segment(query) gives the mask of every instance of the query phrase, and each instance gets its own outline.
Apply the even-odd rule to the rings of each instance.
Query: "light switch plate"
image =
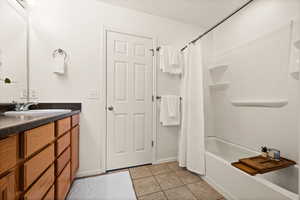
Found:
[[[88,95],[88,99],[92,100],[96,100],[99,99],[99,92],[96,90],[90,90]]]
[[[30,99],[33,100],[39,99],[38,98],[37,91],[33,89],[31,89],[30,92],[29,96],[30,94]]]

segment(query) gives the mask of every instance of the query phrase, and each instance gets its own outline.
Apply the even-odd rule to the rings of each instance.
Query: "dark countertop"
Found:
[[[81,104],[77,107],[73,107],[71,112],[62,114],[49,114],[41,116],[34,116],[36,117],[28,116],[24,116],[12,117],[1,115],[0,116],[0,139],[2,139],[14,134],[18,133],[38,127],[58,120],[78,114],[81,112]],[[62,104],[58,104],[60,109],[64,108],[66,109],[71,108],[67,106],[63,108]],[[55,108],[59,108],[56,106],[47,106],[48,109]],[[41,108],[46,109],[46,106],[38,106],[38,108]]]

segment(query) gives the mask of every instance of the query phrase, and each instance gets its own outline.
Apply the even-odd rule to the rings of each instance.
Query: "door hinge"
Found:
[[[154,147],[154,141],[151,142],[152,147]]]
[[[155,54],[155,50],[154,49],[150,49],[150,50],[152,53],[153,58]]]
[[[154,102],[155,98],[154,99],[154,95],[152,95],[152,102]]]

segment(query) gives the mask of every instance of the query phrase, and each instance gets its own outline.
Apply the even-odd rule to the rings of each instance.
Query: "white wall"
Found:
[[[128,32],[152,35],[158,38],[158,44],[172,44],[176,46],[181,46],[199,33],[200,28],[184,24],[164,18],[153,16],[130,10],[112,6],[93,0],[39,0],[31,9],[30,47],[31,71],[30,77],[31,87],[36,93],[40,102],[83,102],[83,108],[81,118],[80,161],[80,174],[83,175],[98,173],[103,170],[105,135],[105,95],[104,80],[105,76],[104,72],[103,55],[103,27],[106,26],[123,30]],[[178,135],[175,131],[163,130],[158,133],[157,159],[162,160],[177,157],[177,140]],[[52,51],[57,48],[63,48],[70,56],[67,75],[60,77],[52,73]],[[166,92],[179,93],[179,80],[175,80],[158,73],[158,93],[162,94]],[[93,99],[89,99],[89,93],[95,91],[98,93],[99,98]],[[164,85],[159,84],[163,81]]]
[[[11,4],[11,0],[0,0],[0,61],[0,79],[3,79],[7,77],[11,79],[14,83],[10,84],[4,84],[3,81],[0,81],[0,103],[5,103],[13,101],[20,101],[21,91],[26,89],[26,24],[26,20],[18,13],[16,8],[12,6],[18,6],[14,4]]]
[[[221,77],[220,81],[230,81],[230,86],[227,90],[219,91],[210,91],[211,97],[208,99],[213,102],[210,114],[214,116],[214,134],[211,134],[229,141],[258,151],[262,145],[275,148],[280,149],[283,155],[294,160],[298,160],[298,142],[299,94],[299,81],[292,78],[289,74],[292,68],[295,68],[295,49],[290,43],[291,28],[290,23],[292,19],[299,19],[300,15],[300,1],[296,0],[286,0],[282,1],[274,0],[257,0],[248,7],[219,28],[213,32],[214,58],[210,60],[210,65],[217,64],[228,64],[229,68]],[[282,108],[235,107],[229,102],[233,100],[272,100],[276,99],[288,99],[288,105]],[[299,25],[295,25],[292,36],[292,40],[300,39]],[[208,74],[210,81],[212,83],[212,76]]]
[[[157,116],[156,114],[157,119],[156,124],[157,122],[157,130],[158,136],[157,134],[158,147],[159,149],[157,155],[157,162],[161,162],[172,161],[177,159],[178,147],[178,138],[179,128],[175,126],[173,127],[165,127],[160,124],[159,116],[160,110],[160,101],[158,101],[157,104]],[[176,95],[180,96],[180,80],[179,76],[175,75],[170,75],[166,73],[164,73],[159,70],[157,72],[157,95],[160,96],[168,94],[169,95]]]

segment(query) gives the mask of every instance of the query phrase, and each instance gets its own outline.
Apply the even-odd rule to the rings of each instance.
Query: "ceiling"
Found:
[[[98,0],[107,3],[114,5],[128,8],[144,12],[150,14],[165,17],[186,23],[198,25],[204,27],[209,27],[215,24],[240,7],[249,0]]]

